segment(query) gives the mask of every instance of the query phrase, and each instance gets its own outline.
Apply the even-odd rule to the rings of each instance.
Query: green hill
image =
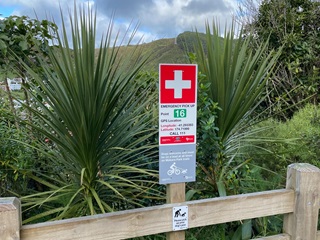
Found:
[[[143,70],[154,71],[158,71],[159,63],[189,63],[187,56],[187,52],[194,52],[194,46],[197,42],[197,37],[195,32],[185,32],[178,35],[177,38],[173,38],[161,39],[139,45],[141,48],[142,54],[145,55],[151,56],[148,61]],[[120,46],[120,53],[124,54],[134,48],[133,44],[132,46]],[[204,45],[205,34],[199,32],[199,37]]]
[[[147,64],[145,68],[149,70],[158,70],[159,63],[189,63],[187,55],[188,52],[194,52],[194,45],[197,44],[197,34],[194,32],[185,32],[180,34],[175,38],[166,39],[162,39],[158,40],[148,43],[142,45],[144,54],[152,54],[150,59]],[[205,34],[199,32],[198,36],[199,36],[201,41],[205,46]]]
[[[169,38],[171,39],[162,39],[141,45],[143,53],[148,55],[151,54],[151,56],[145,67],[146,69],[151,70],[158,70],[158,67],[160,63],[188,63],[188,59],[187,58],[186,53],[179,45],[175,43],[175,39],[173,38]]]

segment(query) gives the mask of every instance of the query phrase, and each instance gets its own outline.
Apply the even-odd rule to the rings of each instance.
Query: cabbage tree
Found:
[[[216,113],[214,125],[215,129],[215,136],[218,140],[219,150],[216,155],[216,159],[208,159],[209,163],[199,163],[202,168],[214,183],[218,189],[220,197],[226,195],[226,188],[224,182],[227,172],[237,156],[241,154],[243,147],[254,144],[259,141],[263,141],[263,139],[250,139],[253,133],[250,127],[255,121],[254,112],[259,103],[265,96],[266,83],[273,72],[280,51],[267,53],[267,43],[260,44],[254,51],[249,47],[251,37],[243,37],[242,30],[236,33],[236,27],[234,24],[229,28],[225,28],[223,37],[220,36],[221,30],[218,24],[214,22],[211,27],[209,23],[206,23],[206,51],[199,36],[196,48],[196,54],[200,72],[205,75],[205,81],[210,84],[208,92],[208,96],[213,102],[217,103],[220,109]]]
[[[75,9],[73,15],[70,12],[68,21],[61,15],[63,25],[61,31],[57,33],[57,45],[50,47],[48,57],[50,64],[42,60],[41,65],[44,75],[37,74],[26,66],[33,82],[28,90],[33,97],[34,103],[33,107],[29,107],[35,117],[32,126],[34,130],[44,135],[51,150],[45,152],[48,156],[47,161],[42,167],[26,174],[42,186],[42,190],[21,198],[26,212],[34,211],[38,213],[28,219],[24,223],[40,219],[58,219],[106,212],[143,205],[147,203],[149,197],[159,196],[150,188],[156,181],[156,172],[152,170],[150,166],[155,149],[152,142],[152,138],[156,131],[151,128],[152,115],[146,109],[150,99],[154,98],[147,87],[140,87],[141,82],[135,80],[136,76],[147,59],[141,56],[141,47],[130,47],[131,51],[120,54],[118,44],[124,44],[124,39],[118,39],[119,34],[114,34],[112,20],[101,40],[97,40],[96,23],[96,13],[92,10],[84,8]],[[66,24],[70,20],[70,31]],[[96,42],[99,42],[99,47],[96,51]],[[129,39],[128,46],[132,40],[133,34]]]

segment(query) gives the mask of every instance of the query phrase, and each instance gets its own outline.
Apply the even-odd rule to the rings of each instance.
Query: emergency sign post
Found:
[[[160,184],[166,184],[195,181],[196,137],[196,122],[197,106],[196,102],[197,96],[197,65],[193,64],[160,64],[159,69],[159,157],[159,180]]]
[[[185,182],[195,181],[196,159],[196,129],[197,99],[197,64],[160,64],[159,67],[159,184],[167,184],[167,203],[185,202]],[[167,239],[175,239],[180,240],[185,239],[185,231],[171,232],[167,234]],[[187,217],[184,225],[188,225]],[[179,230],[174,227],[173,230]],[[177,220],[173,219],[173,223]]]

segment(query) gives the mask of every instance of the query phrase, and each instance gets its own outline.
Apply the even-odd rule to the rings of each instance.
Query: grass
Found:
[[[22,101],[25,99],[25,96],[22,90],[14,90],[16,91],[11,91],[12,96],[16,99],[18,99]],[[8,95],[7,95],[6,91],[5,91],[1,89],[0,90],[0,97],[3,98],[7,98]]]
[[[181,43],[176,44],[176,38],[165,38],[142,44],[138,46],[142,49],[142,57],[151,55],[148,61],[143,68],[143,70],[150,71],[158,71],[158,67],[160,63],[188,63],[189,61],[186,55],[186,53],[191,50],[189,48],[196,43],[197,34],[194,32],[185,32],[178,35],[177,38],[183,39],[183,40],[187,39],[187,44]],[[133,45],[126,46],[120,46],[119,56],[122,56],[124,52],[132,51],[137,46]],[[100,49],[96,49],[95,53],[96,59]],[[200,33],[202,41],[205,35]],[[0,82],[2,78],[3,80],[3,76],[0,72]],[[16,77],[11,74],[10,77]]]
[[[142,53],[140,57],[151,56],[148,61],[142,69],[148,71],[158,71],[158,67],[160,63],[186,63],[187,59],[184,50],[179,47],[175,42],[174,38],[167,39],[162,39],[150,42],[151,43],[145,43],[138,46],[141,49]],[[124,53],[128,54],[136,48],[136,45],[131,45],[127,46],[121,46],[119,50],[119,55],[120,57],[124,55]],[[98,54],[100,50],[96,49],[96,57]]]

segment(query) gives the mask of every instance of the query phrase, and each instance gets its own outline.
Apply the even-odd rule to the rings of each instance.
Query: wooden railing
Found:
[[[172,208],[179,206],[188,206],[188,228],[198,227],[274,215],[284,214],[283,234],[269,237],[258,238],[262,240],[320,240],[320,234],[317,230],[318,217],[320,200],[320,170],[309,164],[293,164],[288,167],[286,189],[261,192],[186,202],[117,212],[50,222],[21,226],[21,220],[20,201],[16,198],[6,198],[0,199],[0,240],[7,240],[69,240],[73,239],[82,240],[123,239],[144,236],[172,231]]]

